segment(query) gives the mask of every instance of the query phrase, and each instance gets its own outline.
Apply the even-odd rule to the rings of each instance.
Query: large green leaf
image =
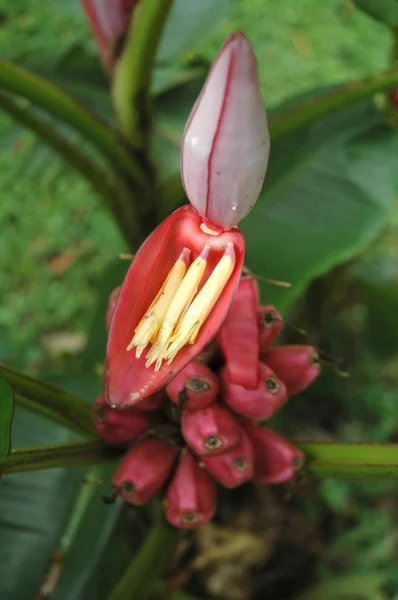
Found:
[[[76,495],[76,499],[70,512],[68,522],[60,541],[67,539],[67,544],[60,579],[54,594],[54,600],[63,600],[98,599],[100,586],[93,587],[93,573],[101,580],[98,565],[119,516],[122,505],[118,503],[111,506],[103,501],[103,495],[110,487],[97,484],[95,480],[102,480],[109,483],[115,466],[99,466],[88,471],[87,478],[94,478],[94,483],[82,483],[80,492]]]
[[[370,346],[379,356],[386,357],[392,356],[397,353],[398,343],[398,321],[396,317],[398,302],[398,261],[394,239],[396,234],[396,225],[383,245],[372,256],[357,262],[350,271],[350,275],[356,290],[366,306],[366,331],[367,341]]]
[[[71,470],[59,469],[28,473],[5,475],[1,484],[0,503],[0,597],[9,600],[19,600],[23,598],[34,598],[38,591],[42,577],[47,568],[51,552],[57,545],[60,528],[68,513],[68,506],[75,493],[77,485],[83,471],[79,468]],[[17,408],[13,428],[13,446],[32,446],[42,443],[53,443],[71,440],[77,438],[74,434],[53,424],[49,425],[47,421],[22,409]]]
[[[308,160],[298,165],[292,175],[265,189],[255,208],[242,224],[247,240],[247,263],[255,273],[268,277],[288,281],[293,284],[290,290],[267,286],[264,298],[284,309],[302,292],[311,280],[362,251],[378,234],[391,213],[398,192],[398,172],[396,168],[396,157],[398,150],[398,135],[381,123],[376,123],[360,134],[355,127],[348,139],[323,147]],[[288,148],[284,160],[289,161]]]
[[[354,0],[354,4],[361,10],[379,22],[389,27],[396,27],[398,24],[398,0]]]
[[[216,27],[226,16],[231,5],[231,0],[203,0],[190,2],[186,0],[174,0],[172,8],[164,30],[158,54],[158,61],[166,61],[178,54],[186,50],[194,47],[196,43],[202,39],[208,32]]]

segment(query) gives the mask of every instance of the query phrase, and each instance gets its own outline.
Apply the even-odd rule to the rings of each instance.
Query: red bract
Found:
[[[240,440],[234,448],[217,456],[212,456],[202,457],[202,462],[211,475],[223,485],[228,488],[232,488],[238,486],[251,479],[254,474],[254,455],[253,446],[246,433],[242,433]]]
[[[256,389],[248,389],[242,386],[237,385],[230,381],[228,372],[224,369],[221,375],[224,402],[237,413],[256,420],[260,420],[270,418],[285,402],[287,398],[286,388],[284,384],[266,364],[258,363],[259,367],[259,377]]]
[[[251,278],[241,278],[230,312],[220,330],[218,337],[220,346],[225,359],[229,380],[236,384],[250,388],[256,388],[258,381],[259,334],[257,308],[258,292],[257,282]]]
[[[245,421],[244,425],[245,429],[254,448],[254,481],[261,483],[279,483],[287,481],[293,478],[304,462],[304,454],[291,443],[274,432],[270,430],[254,424],[249,421]]]
[[[81,0],[88,18],[91,29],[97,43],[98,48],[102,63],[108,72],[112,71],[116,57],[119,41],[128,28],[133,9],[139,0]]]
[[[229,410],[216,403],[204,409],[196,411],[185,410],[182,416],[181,427],[183,436],[188,445],[199,455],[217,455],[235,446],[238,442],[242,431],[237,419],[233,416]]]
[[[127,502],[133,504],[140,505],[145,503],[153,497],[160,489],[169,475],[178,452],[177,447],[171,443],[153,438],[148,438],[139,442],[131,449],[127,453],[122,460],[113,477],[112,484],[122,498]]]
[[[124,281],[112,321],[108,340],[105,375],[106,398],[111,406],[120,408],[130,406],[164,386],[202,350],[216,335],[228,312],[236,290],[244,258],[244,238],[240,231],[236,229],[216,235],[209,234],[201,227],[202,219],[190,206],[183,206],[170,215],[147,239],[136,254]],[[183,319],[192,318],[193,327],[189,331],[183,346],[170,360],[163,360],[159,369],[157,364],[148,365],[147,346],[138,358],[134,347],[129,351],[138,326],[159,295],[166,279],[178,262],[188,261],[190,255],[192,262],[202,255],[205,268],[197,293]],[[197,317],[188,313],[198,298],[205,303],[207,298],[203,298],[209,285],[214,285],[212,276],[222,260],[230,262],[231,268],[224,286],[218,296],[213,294],[214,304],[207,313],[205,309],[203,324],[197,333]],[[194,344],[192,339],[197,334]]]
[[[286,345],[284,346],[279,346],[269,349],[263,356],[264,360],[281,380],[286,384],[288,396],[295,395],[310,385],[320,373],[320,358],[318,352],[315,347],[304,345]]]
[[[114,312],[119,297],[121,286],[119,286],[113,290],[109,296],[108,305],[106,316],[106,325],[107,331],[109,331]]]
[[[129,409],[116,411],[108,406],[102,393],[96,400],[93,406],[93,415],[94,423],[99,434],[104,441],[110,445],[117,446],[122,446],[130,444],[137,438],[143,434],[153,423],[155,419],[155,415],[148,415],[140,411]]]
[[[260,352],[266,351],[271,344],[279,335],[283,327],[283,318],[274,306],[267,305],[267,306],[258,306],[259,330],[259,338]]]
[[[196,528],[211,520],[214,515],[216,506],[216,490],[214,482],[204,469],[199,466],[196,460],[189,451],[182,451],[179,464],[167,491],[164,503],[165,505],[165,515],[168,521],[176,527],[185,528]]]
[[[219,384],[217,376],[212,372],[208,366],[197,361],[192,361],[178,374],[172,380],[166,388],[167,394],[172,401],[185,409],[194,410],[202,409],[215,402],[219,389]]]

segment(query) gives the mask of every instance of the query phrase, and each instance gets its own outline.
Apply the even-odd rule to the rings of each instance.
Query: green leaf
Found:
[[[11,432],[14,409],[14,396],[13,391],[4,373],[0,370],[0,457],[5,456],[9,453],[11,446]]]
[[[202,0],[199,2],[188,2],[185,0],[174,0],[174,1],[163,35],[157,57],[159,61],[166,61],[179,54],[191,48],[222,21],[227,16],[232,3],[231,0]]]
[[[113,113],[110,98],[109,83],[97,57],[88,53],[86,47],[82,44],[76,44],[60,57],[44,56],[32,66],[31,70],[54,83],[90,108],[95,113],[105,119],[113,120]]]
[[[151,591],[156,580],[161,574],[167,563],[171,558],[176,545],[180,537],[180,532],[168,524],[164,519],[162,506],[157,500],[152,503],[154,510],[154,514],[152,527],[144,542],[137,553],[132,560],[126,571],[109,596],[107,600],[123,600],[127,598],[134,600],[145,600]]]
[[[396,316],[396,312],[398,304],[398,263],[393,247],[390,251],[390,257],[384,252],[384,256],[360,261],[351,269],[350,274],[356,289],[362,295],[367,310],[366,326],[367,341],[375,352],[382,357],[392,356],[397,352],[398,342],[398,322]],[[379,315],[383,315],[382,320]]]
[[[18,403],[23,405],[28,408],[44,415],[67,426],[71,429],[75,430],[86,435],[96,435],[96,430],[93,424],[91,414],[91,407],[82,399],[62,389],[53,386],[49,384],[35,379],[6,366],[2,364],[1,368],[13,385],[16,392]]]
[[[23,598],[34,598],[39,590],[41,580],[48,567],[48,563],[52,550],[57,544],[60,529],[67,516],[70,503],[76,492],[77,486],[85,470],[75,469],[57,469],[27,473],[4,475],[1,486],[0,501],[0,540],[0,597],[9,600],[19,600]],[[17,407],[15,414],[13,433],[13,442],[15,446],[59,443],[74,440],[74,434],[56,425],[49,426],[48,422],[36,415],[31,414]]]
[[[93,589],[92,576],[96,573],[101,581],[101,570],[99,570],[99,562],[111,536],[122,507],[121,502],[110,505],[103,502],[103,494],[108,491],[114,465],[110,466],[97,466],[89,470],[86,475],[87,483],[81,483],[69,517],[60,538],[61,550],[61,575],[53,596],[54,600],[63,600],[98,599],[100,586]],[[95,481],[104,481],[104,485]]]
[[[379,22],[389,27],[394,27],[398,25],[398,0],[354,0],[354,4],[362,11]]]
[[[118,452],[106,446],[102,440],[92,440],[94,441],[54,444],[20,448],[11,451],[7,456],[0,457],[0,468],[3,474],[7,474],[40,470],[57,468],[65,466],[88,465],[112,461],[118,456]]]
[[[176,87],[180,87],[182,85],[199,78],[203,80],[205,70],[203,66],[190,66],[169,64],[161,65],[154,69],[151,88],[152,94],[156,96],[164,93]]]
[[[297,600],[333,600],[387,600],[382,592],[382,588],[385,583],[386,575],[377,571],[364,573],[337,576],[326,580],[300,595]]]
[[[287,281],[293,284],[289,290],[267,286],[264,290],[264,300],[283,310],[303,291],[310,281],[361,252],[380,232],[390,215],[395,202],[398,177],[395,158],[398,151],[398,136],[381,123],[373,124],[363,133],[347,128],[348,139],[325,147],[325,143],[319,145],[316,152],[312,151],[304,162],[289,154],[289,147],[285,139],[280,141],[285,145],[285,171],[280,170],[278,178],[273,175],[271,162],[269,178],[273,185],[269,186],[267,180],[261,197],[251,214],[242,222],[242,229],[246,235],[247,247],[246,264],[256,273],[266,277]],[[292,159],[291,170],[287,164]]]

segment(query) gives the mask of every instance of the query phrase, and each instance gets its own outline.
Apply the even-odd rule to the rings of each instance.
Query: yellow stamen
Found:
[[[207,244],[200,255],[193,261],[188,270],[168,308],[153,345],[147,354],[146,366],[148,367],[156,361],[155,367],[155,371],[159,370],[174,330],[184,316],[195,295],[206,268],[207,264],[207,258],[210,248]]]
[[[188,343],[193,344],[201,327],[216,303],[227,283],[233,271],[235,263],[235,255],[233,245],[230,241],[226,247],[225,253],[218,263],[206,282],[189,307],[185,315],[176,329],[166,352],[163,357],[170,364],[182,347]]]
[[[160,327],[169,306],[178,289],[178,288],[186,273],[188,260],[190,255],[190,249],[184,248],[175,264],[169,273],[160,290],[148,309],[135,329],[135,334],[127,348],[127,352],[136,346],[136,357],[139,358],[151,339],[154,339]]]

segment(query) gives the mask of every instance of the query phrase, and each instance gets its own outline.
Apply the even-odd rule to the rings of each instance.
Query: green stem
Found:
[[[31,412],[42,416],[45,418],[81,435],[87,436],[89,432],[87,431],[88,415],[82,416],[81,411],[77,414],[72,415],[66,413],[63,407],[59,408],[54,406],[56,403],[49,407],[48,401],[32,400],[21,394],[15,394],[15,400],[18,405]],[[94,431],[90,433],[94,434]]]
[[[70,393],[16,371],[10,368],[0,364],[0,368],[4,373],[16,393],[16,400],[29,409],[43,414],[85,435],[97,435],[92,418],[90,405],[86,402],[78,397]]]
[[[398,84],[398,69],[391,69],[386,71],[358,80],[342,84],[329,91],[324,92],[297,102],[286,108],[280,110],[269,119],[269,123],[271,138],[274,140],[290,133],[296,129],[315,121],[328,114],[373,95],[374,93],[384,91]]]
[[[398,444],[342,443],[328,443],[296,442],[296,445],[302,449],[306,455],[305,469],[319,476],[354,477],[398,477]],[[89,465],[111,460],[118,453],[108,447],[100,439],[76,444],[59,444],[52,446],[40,446],[15,450],[7,456],[0,458],[0,471],[7,472],[18,472],[51,468],[81,464]]]
[[[129,177],[133,177],[137,181],[144,182],[143,174],[136,161],[132,159],[128,151],[118,143],[115,133],[106,125],[82,106],[70,96],[53,84],[40,77],[25,70],[6,60],[0,60],[0,88],[21,96],[27,99],[34,105],[42,109],[52,116],[70,125],[79,132],[97,148],[109,161],[116,172],[122,172]]]
[[[100,440],[93,440],[91,441],[63,444],[56,444],[49,446],[39,446],[31,448],[23,448],[11,451],[9,455],[4,457],[0,457],[0,473],[5,474],[38,470],[83,465],[90,465],[112,461],[119,455],[116,451],[111,449]]]
[[[150,87],[155,57],[161,35],[167,16],[172,4],[172,0],[141,0],[134,10],[134,13],[123,52],[117,63],[114,75],[112,93],[115,110],[121,130],[137,151],[148,156],[151,131],[152,111],[150,93]]]
[[[108,600],[145,600],[151,592],[156,580],[161,574],[171,557],[180,538],[180,532],[166,523],[163,517],[161,504],[157,501],[153,501],[154,516],[152,523],[152,527],[150,531],[138,552],[133,558],[125,573],[108,597]]]
[[[308,470],[319,476],[354,477],[398,477],[398,444],[343,443],[309,443],[296,443],[305,453],[307,457],[307,465]]]
[[[109,203],[109,199],[113,197],[116,192],[108,180],[108,175],[83,153],[77,144],[73,143],[49,123],[40,118],[27,106],[0,91],[0,107],[28,128],[32,130],[43,140],[85,177],[98,193]]]
[[[96,491],[95,484],[86,484],[84,481],[79,488],[70,513],[63,529],[57,549],[63,556],[69,551],[76,539],[83,521],[86,517]],[[100,479],[103,475],[102,467],[96,465],[89,468],[85,477],[87,481]]]

